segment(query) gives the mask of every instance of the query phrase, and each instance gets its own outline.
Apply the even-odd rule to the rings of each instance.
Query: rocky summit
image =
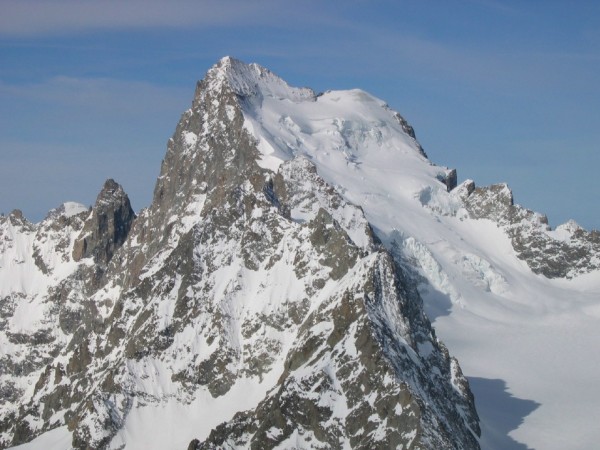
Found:
[[[361,90],[316,92],[305,88],[293,88],[264,67],[224,57],[198,82],[191,108],[183,113],[167,148],[150,206],[135,214],[121,185],[108,179],[91,209],[67,202],[36,224],[28,222],[18,210],[0,219],[0,448],[129,449],[313,448],[334,449],[478,449],[480,426],[472,392],[459,364],[436,335],[422,303],[423,285],[433,286],[444,273],[422,233],[446,218],[463,223],[493,223],[530,270],[548,278],[577,276],[600,266],[600,238],[573,223],[551,231],[543,217],[513,204],[511,191],[502,184],[479,189],[470,180],[457,186],[456,171],[431,164],[407,121],[377,98]],[[471,258],[497,277],[477,279],[493,291],[504,282],[491,265]]]

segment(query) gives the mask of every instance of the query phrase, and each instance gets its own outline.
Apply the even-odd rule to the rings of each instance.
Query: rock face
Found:
[[[198,83],[191,108],[184,112],[169,143],[150,205],[136,217],[121,186],[108,179],[91,210],[75,204],[63,204],[38,225],[28,222],[18,210],[0,220],[0,449],[27,442],[51,430],[67,437],[77,449],[134,448],[386,448],[477,449],[480,430],[472,394],[458,363],[438,339],[423,309],[414,262],[436,269],[425,247],[405,230],[384,228],[390,209],[383,206],[384,194],[359,196],[383,179],[386,184],[401,176],[412,190],[388,189],[425,217],[432,211],[471,221],[492,220],[508,234],[516,252],[535,272],[550,277],[569,277],[600,266],[600,237],[571,223],[551,232],[543,216],[514,205],[512,193],[504,184],[477,189],[471,180],[457,186],[456,171],[431,165],[415,138],[413,128],[396,112],[360,90],[317,95],[309,89],[293,88],[264,68],[225,57]],[[486,286],[493,291],[502,280],[491,280]],[[463,261],[483,264],[472,255]]]
[[[320,176],[318,167],[302,154],[283,162],[275,171],[261,165],[260,143],[247,129],[245,110],[276,94],[294,101],[317,101],[312,90],[291,88],[266,69],[227,58],[211,69],[197,87],[191,109],[184,113],[169,144],[151,205],[136,218],[121,186],[108,179],[90,212],[82,208],[59,208],[40,224],[30,224],[18,213],[0,219],[2,259],[23,267],[12,271],[26,282],[3,286],[0,301],[0,341],[6,350],[0,370],[0,448],[23,443],[57,427],[70,435],[75,449],[142,448],[122,431],[126,423],[133,427],[147,414],[156,415],[160,425],[144,424],[145,434],[176,419],[160,411],[177,410],[195,418],[171,437],[187,436],[178,448],[292,448],[478,448],[479,425],[473,397],[458,365],[438,339],[423,311],[421,299],[404,271],[377,238],[362,209],[351,203]],[[172,448],[171,441],[153,444]],[[411,127],[406,138],[415,140]]]
[[[423,156],[427,157],[426,153],[420,144],[417,140],[415,132],[413,127],[409,124],[407,120],[398,113],[394,111],[394,116],[398,122],[401,126],[404,132],[414,140],[416,146],[419,151]]]
[[[600,269],[600,233],[596,230],[588,231],[571,221],[552,230],[545,215],[532,211],[514,203],[513,194],[509,187],[504,183],[483,187],[476,187],[472,180],[467,180],[456,186],[456,173],[453,169],[437,173],[436,178],[446,186],[449,195],[441,194],[438,187],[426,187],[419,192],[418,197],[422,205],[436,214],[444,216],[455,216],[461,219],[489,220],[502,230],[510,240],[512,248],[518,258],[526,262],[531,271],[549,278],[571,278]]]
[[[449,169],[444,172],[437,175],[437,179],[443,183],[446,187],[447,191],[448,192],[452,191],[457,185],[457,173],[456,169]]]
[[[506,184],[498,184],[487,187],[476,188],[465,198],[465,206],[471,217],[478,219],[490,219],[505,229],[519,258],[527,262],[533,272],[551,278],[571,278],[576,275],[586,273],[600,268],[600,233],[594,230],[589,232],[574,224],[561,227],[562,233],[552,233],[545,216],[514,204],[512,193]]]
[[[112,179],[108,179],[99,194],[91,214],[74,244],[73,251],[73,261],[79,261],[84,258],[92,257],[95,263],[105,265],[109,262],[116,250],[125,242],[135,216],[128,197],[121,186]]]

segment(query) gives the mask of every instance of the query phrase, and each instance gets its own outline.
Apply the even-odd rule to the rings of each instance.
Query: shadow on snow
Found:
[[[474,377],[468,377],[471,390],[474,394],[477,411],[479,415],[482,432],[481,444],[482,450],[531,450],[528,446],[510,437],[509,433],[519,427],[527,416],[541,405],[535,401],[517,398],[508,392],[505,381],[498,379],[490,379]]]
[[[437,318],[450,315],[453,304],[449,295],[439,291],[429,284],[423,284],[419,286],[419,292],[423,300],[423,305],[427,316],[432,324],[434,324]]]

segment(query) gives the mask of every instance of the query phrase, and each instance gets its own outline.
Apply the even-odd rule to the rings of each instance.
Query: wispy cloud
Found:
[[[88,111],[101,113],[110,112],[118,115],[135,114],[143,111],[145,113],[168,109],[181,108],[182,99],[188,97],[188,90],[163,86],[158,86],[147,82],[119,80],[107,78],[79,78],[64,76],[57,76],[39,83],[23,84],[12,84],[0,82],[0,98],[7,99],[11,98],[16,102],[44,102],[51,103],[55,106],[85,107]]]
[[[241,23],[272,21],[278,14],[284,14],[286,10],[285,3],[274,0],[251,1],[233,0],[175,0],[167,2],[163,0],[114,0],[92,1],[68,0],[3,0],[0,18],[0,35],[18,37],[63,34],[87,30],[118,29],[127,29],[149,27],[211,26]]]

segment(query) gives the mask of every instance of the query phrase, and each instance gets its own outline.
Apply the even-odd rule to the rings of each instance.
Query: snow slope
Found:
[[[596,424],[600,393],[596,381],[600,373],[600,360],[594,356],[594,349],[600,346],[600,275],[598,271],[569,280],[549,279],[533,273],[524,261],[518,259],[506,233],[492,221],[470,219],[457,199],[435,178],[446,175],[447,169],[433,165],[422,154],[415,140],[406,134],[395,114],[380,100],[361,90],[330,91],[318,96],[298,95],[298,88],[286,88],[278,80],[276,89],[261,89],[262,95],[245,100],[244,109],[246,127],[258,141],[263,166],[275,170],[283,161],[302,154],[316,164],[320,175],[349,201],[361,207],[381,239],[389,246],[395,241],[413,261],[427,281],[420,286],[427,308],[439,335],[458,358],[466,375],[470,378],[483,428],[482,449],[533,448],[542,449],[591,449],[600,439],[600,429]],[[264,69],[251,65],[249,70],[229,76],[244,78],[244,86],[265,84]],[[553,237],[564,239],[561,226]]]
[[[185,448],[192,439],[216,438],[211,431],[241,432],[232,439],[250,442],[246,424],[277,406],[278,395],[328,406],[334,415],[323,426],[336,429],[354,401],[366,409],[384,398],[392,379],[408,384],[427,405],[464,408],[451,398],[433,399],[431,393],[446,394],[444,382],[466,399],[458,367],[421,322],[409,323],[396,309],[403,299],[392,299],[369,311],[369,320],[388,325],[400,351],[391,358],[403,370],[379,374],[382,381],[368,397],[355,399],[349,394],[359,378],[341,379],[339,354],[356,358],[357,321],[327,352],[332,323],[314,318],[340,318],[349,291],[358,305],[365,299],[369,271],[382,262],[368,224],[408,276],[405,282],[416,284],[438,335],[459,362],[474,394],[482,428],[481,449],[590,449],[600,441],[596,415],[600,392],[596,384],[600,369],[594,350],[600,345],[600,271],[554,280],[535,273],[515,249],[508,225],[474,217],[465,199],[471,194],[469,181],[453,188],[451,170],[429,162],[406,121],[382,101],[359,89],[315,94],[311,89],[291,87],[265,68],[226,57],[210,69],[192,108],[185,112],[169,146],[157,184],[154,205],[140,213],[126,242],[105,269],[110,281],[96,291],[85,304],[106,321],[106,328],[91,328],[77,348],[60,353],[55,371],[36,370],[18,382],[25,395],[49,399],[60,377],[70,376],[74,386],[87,380],[109,387],[107,392],[88,388],[90,401],[56,407],[54,427],[67,407],[78,412],[75,435],[114,448]],[[43,299],[46,291],[77,272],[86,280],[94,265],[88,257],[76,262],[71,256],[84,222],[94,216],[80,205],[68,203],[50,214],[46,224],[31,225],[15,214],[0,220],[0,295],[22,294],[24,299],[9,316],[6,327],[14,340],[48,322],[50,304]],[[69,449],[73,434],[63,425],[16,449]],[[534,229],[567,246],[579,229],[575,222],[547,230],[538,215],[531,215],[524,230]],[[310,241],[331,231],[347,255],[337,261],[333,250]],[[294,431],[280,446],[306,445],[315,435]],[[396,430],[385,418],[369,436],[373,439]],[[500,185],[484,199],[513,198],[508,187]],[[85,350],[102,355],[81,368],[77,363]],[[2,350],[11,356],[22,349],[5,338]],[[74,286],[66,310],[77,307],[79,287]],[[66,343],[71,321],[63,332],[56,330],[56,345]],[[287,193],[286,205],[280,204],[275,190]],[[266,435],[276,437],[284,430],[273,426]],[[305,361],[297,355],[310,351],[316,356]],[[344,434],[343,447],[349,449],[352,436]],[[259,185],[265,168],[270,184]],[[257,149],[259,170],[251,163]],[[463,420],[470,428],[468,415],[463,408]],[[414,428],[403,435],[409,442]],[[400,403],[393,411],[403,414]],[[288,370],[295,359],[299,367]]]

